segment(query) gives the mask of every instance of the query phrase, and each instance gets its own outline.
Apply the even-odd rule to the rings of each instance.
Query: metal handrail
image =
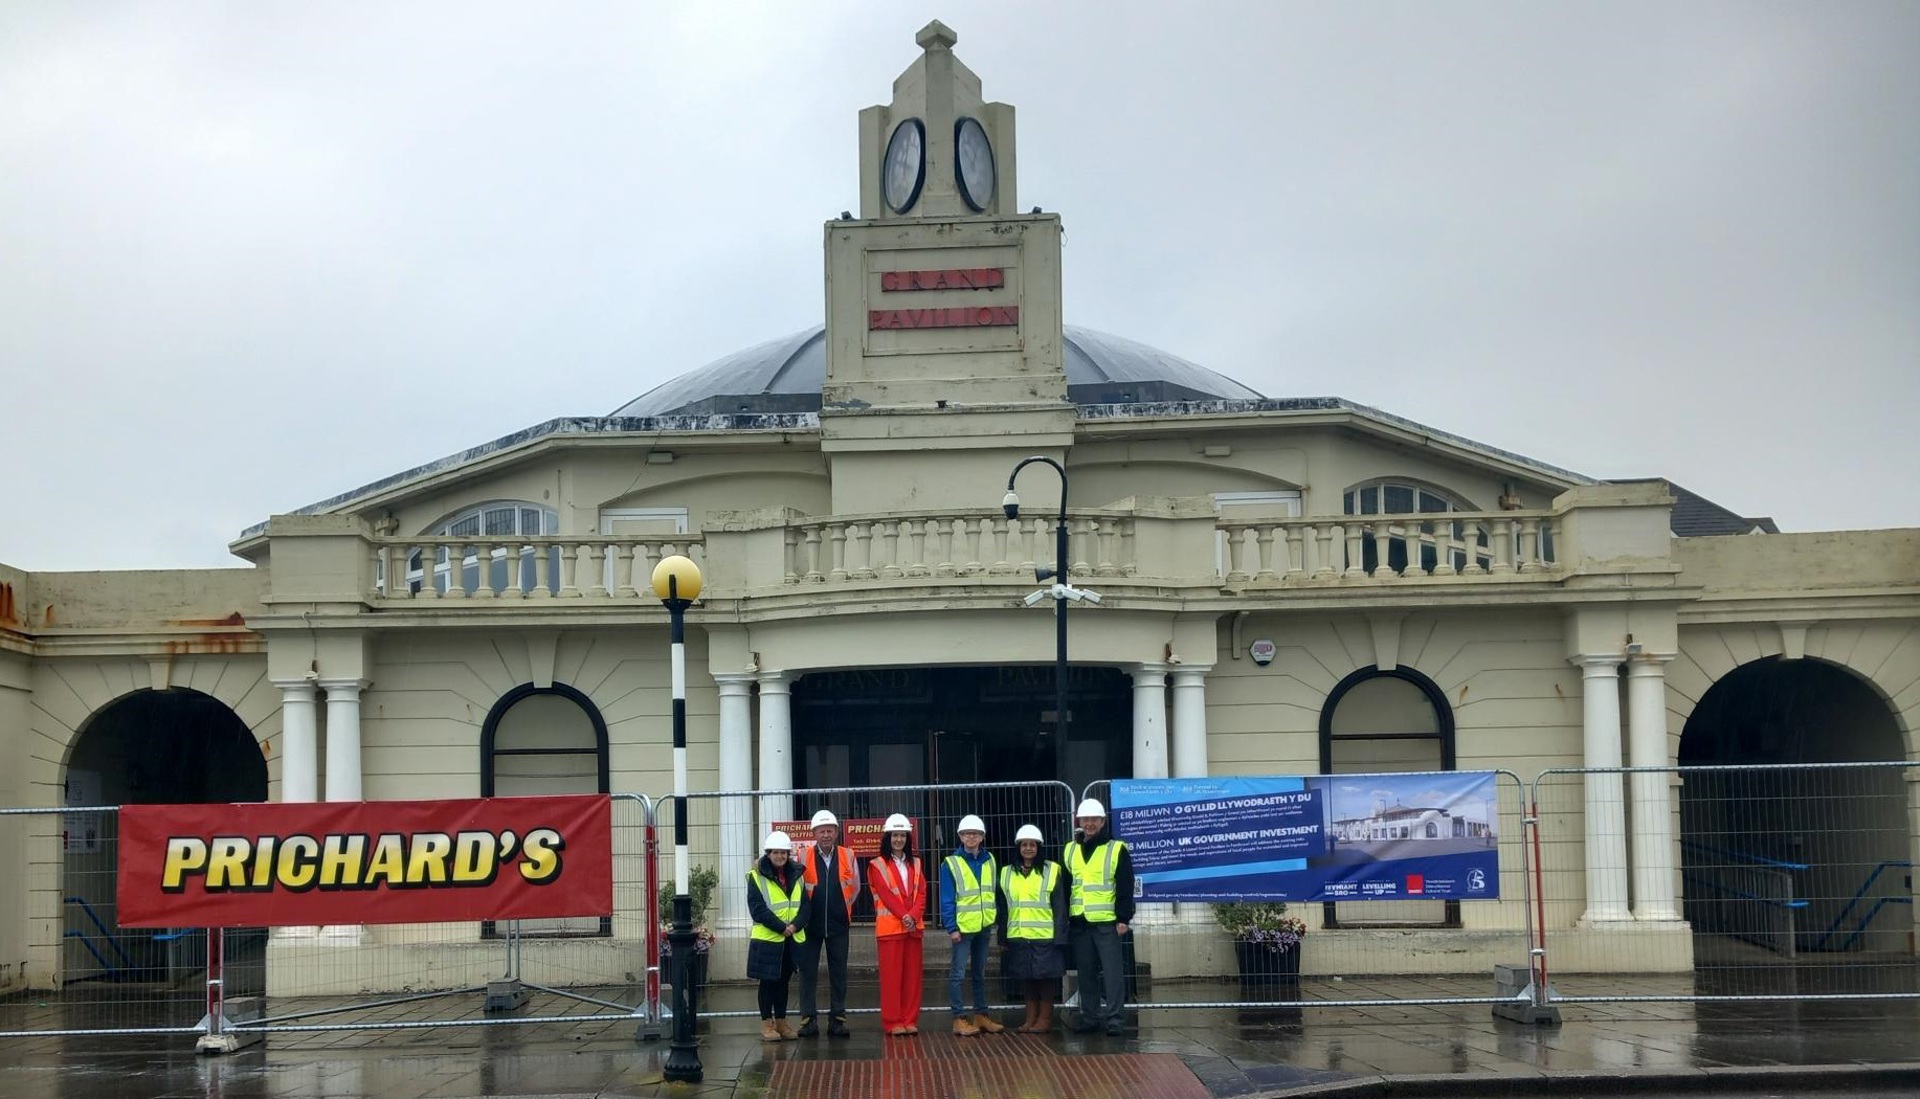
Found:
[[[1813,949],[1824,950],[1831,938],[1883,871],[1891,867],[1912,869],[1914,864],[1906,860],[1884,860],[1873,869],[1823,934]],[[1880,908],[1890,901],[1894,903],[1911,903],[1911,898],[1884,898],[1873,907],[1848,939],[1837,949],[1845,951],[1863,934]]]
[[[1751,864],[1787,870],[1804,871],[1811,869],[1809,864],[1787,862],[1710,846],[1696,841],[1682,840],[1681,848],[1732,858]]]

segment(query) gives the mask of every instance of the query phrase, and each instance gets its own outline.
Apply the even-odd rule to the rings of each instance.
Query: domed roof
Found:
[[[664,383],[614,411],[612,417],[815,412],[820,409],[826,362],[824,325],[749,347]],[[1137,404],[1228,399],[1260,399],[1263,395],[1242,384],[1170,353],[1124,338],[1085,328],[1065,326],[1065,365],[1070,399],[1077,405]]]

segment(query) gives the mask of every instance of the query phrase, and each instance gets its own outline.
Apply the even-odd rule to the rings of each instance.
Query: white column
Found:
[[[755,826],[753,798],[733,794],[753,789],[752,774],[753,731],[751,690],[754,677],[740,674],[714,674],[719,692],[719,731],[718,789],[726,795],[719,799],[720,847],[718,900],[720,908],[718,929],[743,929],[749,926],[743,882],[752,864],[759,837],[753,834]]]
[[[1172,695],[1172,712],[1171,759],[1173,776],[1180,778],[1202,778],[1209,774],[1206,714],[1205,680],[1210,666],[1176,666],[1171,671]],[[1184,925],[1212,927],[1214,923],[1210,904],[1184,901],[1175,907],[1179,922]]]
[[[322,679],[319,684],[326,694],[326,734],[325,800],[329,802],[355,802],[363,800],[361,751],[360,694],[368,682],[357,679]],[[356,925],[329,925],[322,929],[322,935],[340,945],[356,945],[362,941],[364,928]]]
[[[1633,846],[1633,916],[1642,921],[1674,922],[1679,920],[1674,893],[1672,775],[1667,772],[1631,774]],[[1634,655],[1627,663],[1628,738],[1632,767],[1671,767],[1664,683],[1664,667],[1671,655]]]
[[[356,679],[323,680],[319,683],[326,693],[327,733],[326,758],[326,801],[333,802],[363,800],[360,693],[368,685],[367,681]]]
[[[318,798],[317,722],[316,689],[312,683],[304,680],[275,681],[282,693],[281,801],[289,803],[313,802]]]
[[[1583,922],[1593,923],[1629,920],[1632,916],[1627,905],[1627,869],[1625,835],[1625,816],[1621,776],[1616,773],[1586,774],[1584,811],[1587,891],[1587,908]],[[1582,655],[1572,659],[1582,669],[1584,710],[1584,765],[1589,768],[1617,768],[1622,765],[1618,667],[1624,657],[1618,654]]]
[[[1210,667],[1179,666],[1172,669],[1172,775],[1184,778],[1207,777],[1209,770],[1206,713],[1205,680]]]
[[[760,698],[759,727],[759,777],[757,788],[763,790],[790,790],[793,786],[791,717],[791,678],[784,672],[762,672],[758,679]],[[759,834],[764,835],[776,820],[788,819],[792,811],[791,796],[762,797]]]
[[[1167,664],[1145,663],[1128,669],[1133,680],[1132,730],[1133,734],[1133,777],[1139,779],[1162,779],[1168,777],[1166,686]],[[1164,926],[1175,918],[1174,905],[1166,903],[1140,904],[1136,910],[1134,924],[1142,928]]]
[[[1133,777],[1141,780],[1168,777],[1168,751],[1166,739],[1166,682],[1167,664],[1147,663],[1134,666],[1130,671],[1133,681],[1132,729],[1133,733]]]

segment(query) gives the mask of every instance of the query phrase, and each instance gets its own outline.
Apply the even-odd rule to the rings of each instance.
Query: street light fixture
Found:
[[[1015,481],[1023,468],[1034,463],[1042,463],[1054,469],[1062,481],[1055,535],[1055,562],[1053,567],[1035,566],[1035,577],[1040,581],[1055,580],[1050,587],[1033,593],[1025,598],[1026,605],[1032,606],[1049,597],[1055,601],[1056,629],[1056,714],[1055,727],[1064,739],[1068,720],[1067,699],[1068,640],[1066,609],[1069,602],[1100,603],[1100,594],[1084,589],[1077,589],[1068,584],[1068,529],[1067,510],[1068,478],[1062,463],[1048,456],[1038,455],[1021,459],[1010,474],[1002,506],[1007,518],[1014,521],[1019,518],[1019,500],[1015,490]]]
[[[697,564],[685,555],[664,557],[652,571],[651,588],[669,612],[670,626],[675,812],[674,816],[675,884],[672,928],[670,932],[673,1034],[663,1074],[668,1081],[701,1082],[704,1072],[699,1056],[692,982],[695,944],[689,887],[688,851],[684,612],[701,593],[704,578]]]

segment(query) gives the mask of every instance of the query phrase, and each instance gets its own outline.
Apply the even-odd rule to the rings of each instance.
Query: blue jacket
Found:
[[[940,924],[943,930],[949,932],[957,931],[956,900],[957,884],[954,880],[952,871],[944,858],[940,864],[939,892],[940,902]],[[982,874],[984,865],[991,855],[984,843],[975,856],[968,856],[964,848],[957,848],[953,853],[966,860],[977,878]],[[997,893],[997,866],[996,862],[995,880],[987,884]]]

